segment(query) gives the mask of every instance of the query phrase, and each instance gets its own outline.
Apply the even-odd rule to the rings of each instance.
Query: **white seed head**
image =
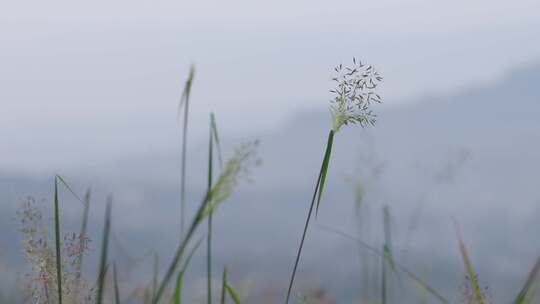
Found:
[[[377,85],[381,82],[382,78],[371,65],[365,65],[353,58],[353,65],[350,67],[345,67],[341,64],[334,69],[337,74],[332,80],[336,82],[336,88],[331,91],[334,95],[330,108],[332,114],[333,126],[333,131],[337,132],[341,126],[351,124],[359,124],[363,127],[371,126],[375,124],[376,120],[376,116],[371,109],[371,104],[382,102],[381,97],[376,93]]]

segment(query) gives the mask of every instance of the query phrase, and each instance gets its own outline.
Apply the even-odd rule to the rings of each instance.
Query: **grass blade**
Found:
[[[113,276],[114,288],[115,304],[120,304],[120,296],[118,282],[117,275],[117,271],[116,264],[114,261],[113,266]]]
[[[216,145],[216,146],[220,168],[223,166],[223,161],[221,149],[217,127],[217,126],[214,113],[211,113],[211,126],[213,135],[213,139]]]
[[[193,235],[199,225],[203,219],[203,214],[206,207],[209,201],[209,195],[207,192],[195,216],[192,221],[191,225],[176,251],[174,256],[168,269],[164,277],[152,302],[154,304],[158,304],[159,300],[163,294],[167,285],[175,271],[176,268],[184,253],[186,247]]]
[[[211,246],[212,242],[212,218],[213,212],[211,209],[208,215],[208,224],[207,247],[207,303],[210,304],[212,303],[212,252]],[[212,186],[213,170],[213,148],[214,134],[215,126],[213,113],[210,117],[209,140],[208,163],[208,178],[207,191],[209,194],[209,200],[212,200],[211,191]]]
[[[178,109],[179,115],[183,108],[184,117],[183,118],[182,137],[181,160],[181,177],[180,186],[181,202],[180,235],[183,236],[185,227],[185,196],[186,174],[186,165],[187,143],[188,128],[189,106],[189,102],[192,84],[193,82],[195,70],[194,66],[192,65],[187,79],[183,90]]]
[[[469,258],[467,250],[457,223],[455,223],[457,233],[459,242],[459,246],[460,250],[465,266],[467,274],[470,280],[471,285],[471,289],[474,297],[477,304],[483,304],[484,302],[481,290],[475,273]]]
[[[228,281],[227,276],[227,267],[224,267],[223,275],[222,278],[222,282],[221,299],[220,304],[225,304],[226,300],[226,295],[229,294],[229,295],[235,304],[239,304],[241,303],[239,299],[238,295],[234,289],[231,286]]]
[[[96,303],[101,304],[103,301],[104,289],[104,285],[106,274],[107,263],[108,247],[110,231],[111,219],[112,198],[110,195],[107,199],[107,204],[105,214],[105,221],[102,242],[99,273],[98,281],[97,298]]]
[[[333,140],[333,136],[334,132],[330,131],[324,159],[318,176],[314,191],[311,202],[300,243],[293,268],[292,274],[290,279],[286,297],[285,304],[288,304],[289,302],[295,277],[299,263],[301,254],[305,240],[306,235],[309,224],[315,203],[322,178],[323,172],[328,167],[327,163],[325,167],[325,160],[329,154],[329,150],[328,146],[332,144]]]
[[[241,303],[237,294],[231,286],[227,283],[226,286],[225,286],[228,292],[235,304],[239,304]]]
[[[175,288],[173,295],[173,304],[181,304],[181,294],[183,283],[183,278],[186,271],[190,262],[196,251],[202,242],[201,238],[194,246],[189,253],[184,263],[177,276]]]
[[[221,299],[220,304],[225,304],[226,300],[226,289],[227,273],[227,269],[225,266],[224,269],[222,277],[222,284],[221,295]]]
[[[56,266],[58,301],[59,304],[62,304],[62,275],[61,240],[60,217],[59,200],[58,185],[60,181],[75,198],[84,204],[84,203],[79,197],[72,189],[69,185],[61,176],[57,174],[54,179],[54,211],[55,233],[55,248],[56,262]]]
[[[540,257],[539,257],[536,262],[527,279],[523,287],[513,303],[516,304],[524,304],[528,298],[531,288],[537,277],[540,270]]]
[[[327,147],[326,147],[322,165],[317,180],[311,202],[300,243],[294,265],[286,297],[285,304],[288,304],[289,302],[296,273],[299,263],[301,254],[305,240],[311,217],[317,196],[317,193],[319,198],[317,202],[317,206],[318,206],[322,192],[320,189],[321,182],[325,183],[324,182],[323,173],[326,177],[326,172],[328,168],[329,159],[331,151],[331,148],[333,141],[334,132],[331,130],[328,137]]]
[[[198,227],[204,220],[210,211],[213,211],[216,207],[230,196],[234,189],[238,181],[239,172],[245,172],[252,163],[257,164],[258,160],[255,157],[257,142],[253,144],[242,145],[227,162],[224,169],[220,174],[218,179],[211,191],[207,191],[197,211],[194,216],[187,232],[180,243],[167,270],[156,295],[152,302],[154,304],[158,303],[174,273],[179,262],[183,256],[185,249]],[[212,195],[212,201],[210,198]]]
[[[330,160],[333,142],[334,135],[334,131],[332,129],[329,134],[326,148],[322,166],[320,179],[316,210],[316,216],[318,213],[319,207],[324,188],[326,178]]]
[[[58,185],[59,175],[55,176],[54,189],[54,210],[55,232],[55,243],[56,259],[57,281],[58,303],[62,304],[62,273],[61,252],[61,244],[60,237],[61,239],[60,224],[59,204],[58,193]]]
[[[69,185],[60,175],[56,175],[57,180],[59,180],[68,190],[77,200],[83,204],[85,204],[85,203],[73,190]]]

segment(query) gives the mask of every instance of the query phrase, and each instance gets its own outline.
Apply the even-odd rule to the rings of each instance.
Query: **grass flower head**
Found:
[[[227,199],[232,193],[238,182],[242,178],[249,178],[249,175],[251,168],[259,165],[261,161],[257,153],[259,142],[257,141],[241,144],[235,151],[233,156],[225,163],[217,181],[212,187],[210,191],[210,200],[205,209],[203,215],[203,217],[207,215],[215,209],[219,204]]]
[[[337,83],[336,88],[330,91],[334,96],[330,108],[332,115],[333,124],[332,128],[335,134],[343,125],[354,124],[359,124],[363,127],[374,125],[376,120],[376,115],[371,111],[371,103],[382,103],[381,97],[376,92],[378,84],[382,81],[382,77],[375,70],[371,65],[365,65],[353,58],[353,65],[350,67],[345,67],[341,64],[334,69],[337,74],[332,80]]]

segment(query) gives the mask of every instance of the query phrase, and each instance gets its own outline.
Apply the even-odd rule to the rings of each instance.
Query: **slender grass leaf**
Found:
[[[221,149],[216,121],[214,113],[211,113],[211,127],[212,129],[213,139],[216,145],[217,155],[218,153],[218,159],[220,167],[221,169],[223,166],[223,161]]]
[[[211,246],[212,242],[212,220],[213,210],[211,209],[208,215],[208,219],[207,252],[207,303],[210,304],[212,303],[212,250]],[[208,163],[208,177],[207,191],[209,194],[209,200],[212,201],[212,192],[213,164],[213,146],[215,127],[214,129],[213,119],[214,117],[212,113],[210,116],[209,140]]]
[[[236,151],[234,156],[226,162],[232,170],[221,173],[216,184],[212,186],[212,191],[206,191],[205,195],[199,207],[192,220],[188,230],[179,245],[160,285],[157,293],[152,302],[154,304],[158,303],[174,273],[179,262],[182,258],[187,245],[200,225],[208,215],[209,210],[214,210],[217,204],[227,199],[235,187],[237,179],[239,173],[246,169],[247,163],[251,158],[255,145],[243,145]],[[227,192],[221,193],[223,189]],[[219,197],[214,196],[215,192]],[[212,202],[215,205],[209,206]]]
[[[110,233],[111,219],[112,197],[110,195],[107,199],[107,202],[105,214],[105,221],[102,242],[101,252],[99,273],[98,282],[97,296],[96,303],[101,304],[103,301],[106,273],[107,260],[108,250],[109,237]]]
[[[120,298],[119,287],[118,283],[117,272],[116,264],[117,263],[113,262],[113,278],[114,288],[115,304],[120,304]]]
[[[54,209],[55,231],[55,243],[56,263],[57,277],[56,279],[57,283],[58,303],[62,304],[62,274],[61,251],[61,241],[60,222],[58,190],[58,183],[59,177],[55,175],[54,190]]]
[[[61,176],[57,174],[54,179],[54,210],[55,232],[55,244],[56,266],[56,275],[58,298],[58,303],[62,304],[62,282],[61,243],[60,215],[58,186],[59,181],[66,187],[77,200],[84,203],[79,197],[72,189],[69,185]]]
[[[182,95],[179,104],[178,111],[179,115],[183,108],[184,115],[183,119],[182,136],[181,161],[181,177],[180,186],[181,202],[180,235],[183,236],[185,227],[185,204],[186,206],[185,197],[186,175],[186,166],[187,144],[188,127],[189,109],[189,102],[191,91],[195,70],[193,64],[190,69],[189,75],[186,81]]]
[[[523,287],[513,303],[516,304],[524,304],[528,298],[532,287],[537,277],[540,270],[540,257],[539,257],[536,262],[533,268],[529,274],[527,279]]]
[[[73,190],[69,185],[61,176],[57,174],[56,177],[68,190],[76,199],[84,205],[85,203]]]
[[[229,295],[235,304],[239,304],[241,303],[239,299],[238,295],[236,292],[229,283],[228,281],[227,274],[227,267],[224,267],[224,269],[222,277],[222,283],[221,300],[220,304],[225,304],[226,300],[226,294],[230,294]]]
[[[185,261],[178,274],[176,279],[176,283],[173,295],[173,304],[181,304],[181,297],[182,293],[183,279],[185,272],[186,272],[191,260],[195,253],[198,248],[202,242],[202,239],[196,242],[196,243],[189,253]]]
[[[333,139],[333,131],[330,131],[327,145],[325,154],[318,177],[317,178],[310,206],[308,212],[301,239],[299,247],[297,253],[290,280],[286,296],[285,304],[288,304],[290,299],[294,282],[295,277],[298,267],[305,239],[309,225],[310,220],[312,215],[320,185],[322,179],[323,171],[325,171],[325,161],[327,158],[329,147]]]
[[[227,283],[226,282],[226,286],[225,286],[230,296],[235,304],[240,304],[241,302],[237,294],[231,286]]]
[[[224,269],[222,277],[222,282],[221,297],[220,304],[225,304],[226,300],[226,289],[227,273],[227,269],[225,266]]]
[[[193,235],[196,230],[204,218],[203,214],[206,207],[209,201],[209,193],[207,192],[202,202],[199,207],[197,212],[192,221],[190,227],[187,232],[176,251],[167,271],[161,283],[155,296],[152,301],[153,304],[158,304],[158,303],[175,271],[177,266],[183,255],[186,247]]]
[[[326,178],[330,160],[333,142],[334,135],[334,131],[332,129],[329,133],[327,144],[321,170],[320,181],[319,185],[317,202],[316,211],[316,216],[318,213],[319,207],[323,192]]]

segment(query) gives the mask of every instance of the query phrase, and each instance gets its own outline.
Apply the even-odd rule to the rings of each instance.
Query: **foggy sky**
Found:
[[[324,109],[327,105],[332,67],[355,56],[376,66],[385,77],[382,93],[388,106],[399,105],[414,97],[449,93],[462,88],[493,82],[510,69],[536,62],[540,53],[538,10],[540,6],[537,1],[481,1],[441,2],[423,1],[275,1],[262,3],[251,1],[94,1],[90,3],[66,1],[20,1],[1,4],[0,13],[0,82],[0,148],[3,154],[0,164],[2,170],[48,171],[88,162],[122,158],[127,155],[177,148],[178,134],[176,106],[189,65],[195,62],[197,71],[193,94],[192,119],[193,141],[206,132],[208,111],[215,111],[225,133],[256,133],[272,129],[303,109]]]

